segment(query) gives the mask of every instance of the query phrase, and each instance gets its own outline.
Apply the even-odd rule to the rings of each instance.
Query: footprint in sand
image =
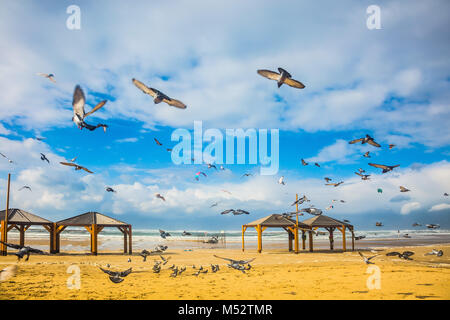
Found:
[[[368,293],[368,291],[352,291],[352,293]]]
[[[416,298],[420,299],[433,298],[439,298],[439,296],[416,296]]]

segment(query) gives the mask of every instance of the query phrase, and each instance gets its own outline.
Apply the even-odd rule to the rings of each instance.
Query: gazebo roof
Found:
[[[109,226],[113,227],[122,226],[128,226],[129,224],[123,222],[105,215],[97,212],[88,212],[83,214],[79,215],[66,219],[56,222],[57,225],[72,226],[89,226],[93,224],[100,226]]]
[[[285,217],[280,214],[272,214],[254,221],[247,224],[244,226],[248,226],[253,227],[259,225],[267,227],[288,227],[295,226],[296,222]],[[300,222],[299,223],[299,227],[305,227],[309,228],[310,227]]]
[[[325,215],[319,215],[303,221],[301,222],[311,227],[338,227],[345,226],[353,229],[353,225],[350,224],[327,216]]]
[[[52,222],[36,215],[20,209],[14,208],[12,208],[8,210],[8,224],[29,225],[50,225],[53,223]],[[1,212],[0,210],[0,220],[4,220],[5,218],[5,214],[6,210],[2,210]]]

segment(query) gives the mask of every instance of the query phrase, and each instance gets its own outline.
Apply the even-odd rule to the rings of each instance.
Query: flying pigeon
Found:
[[[154,137],[154,141],[155,141],[157,145],[162,146],[162,143],[155,138]]]
[[[238,210],[234,210],[233,215],[237,215],[248,214],[246,215],[250,214],[249,212],[241,209],[236,209]]]
[[[248,260],[236,260],[228,258],[220,257],[216,255],[214,255],[214,257],[229,261],[233,264],[244,265],[249,263],[255,260],[255,258]]]
[[[213,169],[217,170],[217,167],[215,165],[211,164],[207,164],[208,168],[208,169],[215,168]]]
[[[218,205],[218,202],[215,203],[210,206],[210,208],[214,207]]]
[[[82,166],[78,165],[74,163],[61,162],[59,163],[63,165],[75,167],[75,170],[83,170],[89,173],[93,173],[93,172],[86,168]]]
[[[197,172],[195,178],[198,182],[200,175],[203,175],[204,177],[208,177],[207,176],[204,172]]]
[[[106,132],[107,125],[103,124],[99,124],[95,126],[88,124],[84,121],[86,117],[92,114],[101,108],[106,104],[107,100],[104,100],[99,103],[89,112],[85,113],[84,107],[86,101],[85,96],[83,91],[78,84],[75,88],[73,96],[73,103],[72,101],[74,115],[71,120],[76,124],[79,129],[85,128],[92,131],[102,126],[105,132]]]
[[[389,144],[389,148],[390,150],[394,148],[396,145],[394,144]]]
[[[359,254],[363,259],[366,264],[374,264],[374,263],[370,261],[372,259],[379,255],[377,255],[369,257],[368,258],[364,256],[361,252],[358,251]]]
[[[287,184],[284,182],[284,176],[281,176],[278,182],[279,184],[283,185]]]
[[[164,102],[172,106],[182,109],[186,109],[186,105],[180,101],[169,97],[163,93],[156,89],[148,87],[146,85],[139,81],[133,78],[132,81],[136,87],[143,91],[145,93],[153,97],[154,98],[154,102],[155,104],[159,104],[160,102]]]
[[[307,195],[304,195],[304,196],[300,198],[290,205],[293,206],[297,204],[301,204],[306,201],[309,202],[311,201],[305,196]]]
[[[376,225],[378,227],[379,227],[383,226],[382,222],[376,222],[375,226]]]
[[[324,185],[330,185],[336,187],[345,182],[342,181],[338,183],[328,183]]]
[[[448,193],[444,193],[444,196],[449,196],[449,194]]]
[[[305,166],[309,164],[303,159],[301,159],[302,165]]]
[[[109,187],[106,187],[106,191],[109,192],[111,192],[116,193],[116,192],[113,188]]]
[[[415,222],[415,223],[412,224],[413,227],[420,226],[422,225],[420,224]]]
[[[370,152],[368,151],[362,155],[365,156],[363,157],[370,158],[370,154],[369,156]]]
[[[314,164],[315,166],[320,167],[320,166],[316,161]]]
[[[305,208],[300,210],[300,212],[304,212],[308,213],[312,215],[316,215],[317,216],[322,214],[322,210],[312,207],[308,208]]]
[[[326,177],[323,179],[328,183],[333,179]]]
[[[25,255],[27,256],[25,260],[26,261],[28,261],[31,253],[34,253],[43,255],[47,255],[47,253],[41,250],[37,249],[27,246],[23,246],[15,244],[11,244],[1,241],[0,242],[1,243],[9,247],[19,250],[18,252],[14,253],[18,258],[18,261],[24,257]]]
[[[361,168],[358,169],[359,173],[363,174],[361,173],[366,173],[364,172],[366,171]]]
[[[278,68],[279,73],[273,71],[260,69],[262,70],[257,70],[257,73],[262,76],[269,79],[277,81],[278,87],[279,88],[284,84],[286,84],[292,87],[296,88],[301,89],[305,88],[304,84],[296,80],[292,79],[290,74],[285,70],[281,68]]]
[[[222,211],[220,214],[222,215],[230,213],[234,213],[236,211],[233,209],[229,209]]]
[[[165,198],[159,193],[155,193],[155,197],[158,198],[163,199],[161,200],[165,201]]]
[[[40,159],[43,161],[47,161],[49,164],[50,162],[46,156],[45,154],[41,153],[40,153],[41,155]]]
[[[116,283],[116,284],[121,282],[124,280],[123,278],[130,274],[132,272],[132,268],[130,268],[124,271],[120,272],[116,272],[108,270],[106,270],[100,267],[101,270],[105,273],[109,275],[109,279],[114,283]]]
[[[55,79],[54,78],[54,74],[50,73],[50,74],[41,73],[37,73],[37,75],[47,78],[54,83],[56,83]]]
[[[364,235],[360,235],[362,236],[355,236],[355,240],[360,240],[366,238],[366,236]]]
[[[346,219],[342,220],[347,223],[350,223],[350,221]]]
[[[364,175],[357,172],[354,173],[360,176],[362,180],[370,180],[370,175]]]
[[[24,186],[22,187],[17,191],[20,191],[24,189],[29,189],[27,190],[32,191],[30,187],[28,186]]]
[[[244,173],[241,177],[241,178],[245,176],[245,177],[252,176],[254,175],[250,173]]]
[[[366,134],[366,137],[353,140],[348,143],[350,144],[354,144],[360,142],[363,144],[367,143],[373,146],[377,147],[381,147],[381,145],[380,145],[374,141],[374,137],[373,139],[370,135]]]
[[[385,255],[388,256],[397,256],[406,260],[413,260],[410,256],[414,255],[414,252],[408,251],[404,251],[403,253],[395,252],[390,252]]]
[[[427,224],[426,227],[430,229],[436,229],[440,228],[440,225],[436,224]]]
[[[191,236],[192,234],[188,232],[184,231],[183,230],[182,236]]]
[[[13,163],[13,161],[7,157],[7,156],[2,153],[0,153],[0,155],[7,159],[9,163]]]
[[[398,187],[400,188],[400,192],[409,192],[410,190],[402,186]]]
[[[390,166],[371,163],[369,163],[369,165],[374,167],[382,169],[382,173],[386,173],[393,170],[395,168],[401,166],[399,165]]]
[[[170,233],[166,232],[163,230],[159,230],[160,234],[160,236],[164,239],[166,239],[167,236],[171,236]]]
[[[171,257],[169,256],[167,259],[160,255],[161,260],[163,261],[162,264],[162,265],[166,265],[168,261],[169,261]]]
[[[230,191],[224,190],[223,189],[220,191],[227,193],[231,195],[232,193]]]

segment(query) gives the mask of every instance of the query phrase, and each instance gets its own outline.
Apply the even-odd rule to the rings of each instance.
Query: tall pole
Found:
[[[294,237],[295,235],[295,253],[297,254],[299,250],[298,233],[298,194],[296,194],[296,227]]]
[[[7,241],[8,221],[9,205],[10,185],[10,179],[11,175],[9,172],[8,174],[7,190],[6,207],[4,221],[2,221],[2,231],[1,238],[4,243],[8,242]],[[1,243],[1,247],[2,255],[5,256],[7,255],[7,246]]]

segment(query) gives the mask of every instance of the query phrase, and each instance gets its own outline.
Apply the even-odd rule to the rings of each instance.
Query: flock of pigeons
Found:
[[[386,253],[386,256],[391,256],[389,257],[395,256],[401,259],[408,260],[414,260],[411,258],[415,253],[411,251],[403,251],[402,253],[394,251]],[[364,256],[361,252],[357,251],[363,260],[366,264],[375,264],[375,263],[371,261],[373,259],[381,254],[377,254],[369,257]],[[443,250],[432,249],[432,251],[424,254],[426,255],[424,256],[435,255],[438,257],[442,257],[444,253]]]

